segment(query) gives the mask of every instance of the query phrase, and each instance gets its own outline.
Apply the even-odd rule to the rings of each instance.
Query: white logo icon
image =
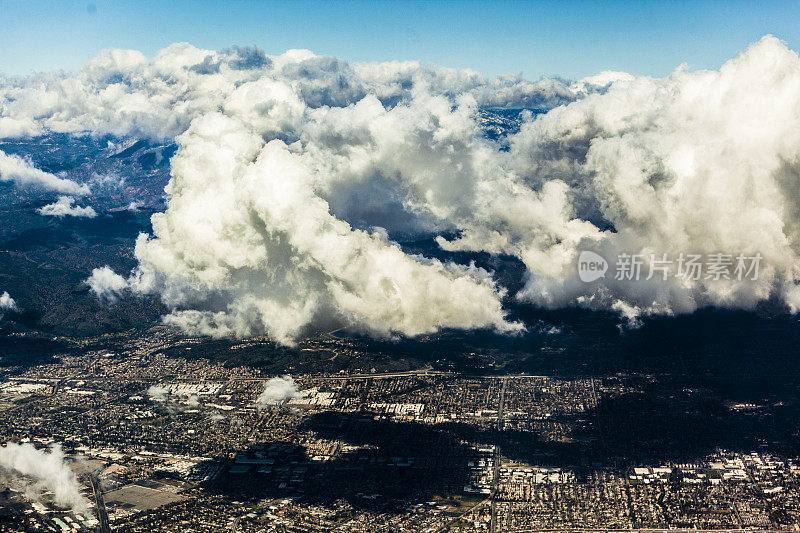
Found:
[[[596,253],[591,251],[581,251],[578,261],[578,270],[579,278],[584,282],[591,282],[604,277],[608,267],[608,263],[603,257]]]

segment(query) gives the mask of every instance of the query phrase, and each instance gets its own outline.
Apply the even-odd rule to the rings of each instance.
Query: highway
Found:
[[[491,501],[491,514],[490,533],[494,533],[497,526],[496,521],[496,504],[495,497],[498,487],[500,475],[501,451],[500,444],[496,442],[494,454],[493,473],[490,497]],[[505,395],[507,386],[507,378],[502,378],[502,386],[500,396],[497,419],[497,431],[502,432],[504,428],[503,419],[503,415],[505,399]]]
[[[483,500],[474,505],[436,530],[436,533],[446,531],[453,524],[470,514],[478,510],[486,504],[491,503],[491,516],[490,533],[496,532],[496,512],[494,499],[499,483],[501,451],[499,444],[496,444],[493,459],[493,474],[490,494]],[[507,382],[508,377],[503,377],[501,390],[498,408],[497,431],[503,431],[503,415]]]
[[[99,481],[97,477],[97,472],[93,472],[90,477],[90,482],[92,487],[97,516],[99,523],[98,529],[100,533],[110,533],[111,531],[108,519],[107,511],[105,505],[102,490],[99,485]]]

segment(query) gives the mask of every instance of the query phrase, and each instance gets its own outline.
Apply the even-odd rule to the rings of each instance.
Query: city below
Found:
[[[800,459],[793,425],[799,386],[792,376],[770,377],[767,397],[733,403],[734,389],[759,397],[759,377],[723,374],[692,377],[686,374],[526,375],[441,371],[442,361],[411,370],[352,367],[335,371],[317,359],[360,362],[365,342],[326,334],[297,346],[321,370],[289,369],[284,376],[214,358],[167,355],[203,350],[204,342],[158,326],[145,333],[112,336],[114,349],[99,349],[90,342],[66,355],[32,365],[6,367],[0,389],[0,434],[3,441],[36,448],[45,458],[60,454],[77,481],[79,493],[71,509],[57,504],[60,488],[34,476],[5,476],[0,491],[0,531],[164,531],[187,532],[413,531],[440,532],[663,530],[791,530],[800,528]],[[278,350],[264,338],[230,342],[229,350]]]

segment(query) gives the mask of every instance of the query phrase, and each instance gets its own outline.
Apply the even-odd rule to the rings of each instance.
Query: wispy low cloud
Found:
[[[169,392],[167,388],[156,385],[151,385],[147,390],[148,398],[154,401],[165,401],[166,396]]]
[[[285,375],[286,376],[272,378],[265,383],[264,391],[258,397],[254,402],[260,407],[264,407],[270,405],[282,405],[287,403],[292,399],[300,397],[300,393],[296,384],[291,376]]]
[[[91,206],[83,207],[76,206],[74,198],[67,196],[60,196],[56,202],[44,206],[36,211],[43,216],[51,216],[60,217],[69,216],[85,218],[93,218],[97,216],[96,212]]]
[[[80,491],[80,486],[74,473],[66,464],[64,454],[59,445],[53,445],[49,452],[35,448],[31,443],[18,444],[14,443],[8,443],[0,448],[0,469],[4,469],[13,474],[19,474],[30,477],[33,481],[36,489],[44,488],[53,492],[55,503],[60,506],[72,508],[81,512],[87,508],[86,502]]]
[[[90,190],[85,184],[79,184],[71,180],[61,178],[53,174],[38,169],[29,161],[18,156],[10,155],[0,151],[0,181],[10,181],[19,186],[33,186],[60,193],[80,196],[89,194]]]

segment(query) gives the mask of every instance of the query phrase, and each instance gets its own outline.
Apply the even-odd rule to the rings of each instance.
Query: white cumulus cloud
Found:
[[[300,397],[300,393],[295,382],[291,376],[285,375],[286,376],[272,378],[265,383],[264,390],[258,397],[255,402],[260,408],[268,405],[281,405],[286,403],[293,399]]]
[[[690,72],[681,67],[665,79],[640,78],[613,84],[605,94],[595,94],[524,124],[509,150],[516,172],[534,188],[558,180],[568,187],[572,212],[569,221],[591,221],[592,227],[578,239],[553,241],[547,246],[528,242],[516,254],[524,260],[532,277],[521,297],[537,304],[556,307],[574,303],[590,307],[618,309],[623,315],[684,313],[706,306],[750,309],[775,292],[795,311],[800,305],[800,292],[797,287],[800,246],[798,179],[800,168],[800,58],[774,37],[766,37],[715,71]],[[644,279],[654,257],[673,259],[666,281],[657,275],[649,281],[616,281],[612,275],[595,284],[582,284],[576,279],[575,258],[581,248],[594,249],[610,261],[622,254],[642,254]],[[758,280],[713,280],[704,275],[697,279],[676,278],[679,254],[700,254],[706,259],[716,253],[729,254],[735,264],[737,255],[763,255]],[[469,247],[484,248],[479,242]]]
[[[68,196],[60,196],[56,202],[43,206],[36,211],[43,216],[52,216],[59,217],[70,216],[82,218],[93,218],[97,216],[96,212],[91,206],[81,207],[75,205],[75,199]]]
[[[195,333],[218,335],[247,335],[264,331],[282,342],[291,342],[307,325],[346,327],[379,336],[410,335],[432,332],[440,328],[487,327],[505,331],[518,327],[505,321],[499,291],[484,271],[406,255],[381,232],[357,229],[332,214],[328,202],[318,193],[318,181],[325,177],[315,159],[310,159],[278,139],[268,142],[239,119],[213,113],[196,120],[190,129],[178,139],[182,147],[174,159],[168,211],[153,216],[154,238],[140,237],[135,250],[141,264],[133,286],[139,290],[157,290],[168,305],[176,310],[166,320]],[[271,131],[272,123],[261,126]]]
[[[350,64],[332,57],[318,56],[307,50],[291,50],[279,56],[268,56],[258,48],[234,47],[220,51],[202,50],[185,43],[176,43],[160,51],[152,59],[135,50],[105,50],[76,73],[46,73],[6,80],[0,87],[0,138],[34,135],[45,131],[66,132],[94,132],[162,138],[175,136],[186,130],[192,119],[217,110],[239,86],[254,82],[282,84],[293,88],[305,104],[313,108],[354,104],[368,94],[378,95],[388,106],[407,99],[413,86],[427,86],[433,93],[453,96],[469,93],[482,105],[498,107],[533,107],[545,109],[571,101],[582,94],[560,80],[544,78],[534,82],[511,76],[489,79],[470,69],[447,69],[412,61],[379,63]]]
[[[19,311],[19,307],[16,302],[9,294],[7,291],[3,291],[0,295],[0,318],[2,318],[4,313],[9,311],[14,312]]]
[[[117,301],[128,287],[128,283],[126,279],[113,271],[108,265],[103,267],[94,269],[89,277],[85,281],[89,286],[91,292],[99,299],[111,302]]]
[[[12,311],[17,310],[17,305],[14,299],[10,297],[8,292],[4,291],[0,296],[0,310],[10,310]]]
[[[262,332],[288,344],[309,328],[341,327],[381,337],[424,334],[446,328],[487,328],[504,332],[519,330],[502,309],[506,291],[481,269],[407,254],[392,240],[395,235],[438,235],[439,246],[448,251],[478,251],[515,256],[526,266],[526,284],[516,299],[543,307],[579,306],[616,311],[634,326],[642,315],[687,313],[704,306],[750,309],[774,294],[796,312],[800,306],[800,195],[800,58],[777,39],[768,35],[717,70],[691,72],[682,66],[662,80],[608,71],[573,84],[547,79],[531,82],[515,77],[487,79],[477,73],[402,62],[353,65],[298,49],[273,57],[257,49],[200,50],[185,44],[173,45],[150,59],[135,51],[107,50],[76,74],[42,74],[0,86],[0,117],[44,131],[93,131],[128,135],[176,136],[179,148],[173,159],[167,210],[153,216],[153,235],[139,237],[135,251],[140,264],[127,280],[108,270],[95,282],[115,294],[129,286],[134,292],[157,293],[172,312],[164,320],[193,333],[243,336]],[[578,279],[576,261],[582,250],[593,250],[611,262],[622,254],[641,255],[645,279],[652,258],[685,254],[762,254],[757,280],[680,278],[673,263],[666,278],[618,281],[612,266],[605,278],[586,284]],[[499,143],[486,139],[480,127],[481,106],[551,109],[543,114],[524,113],[519,131]]]

